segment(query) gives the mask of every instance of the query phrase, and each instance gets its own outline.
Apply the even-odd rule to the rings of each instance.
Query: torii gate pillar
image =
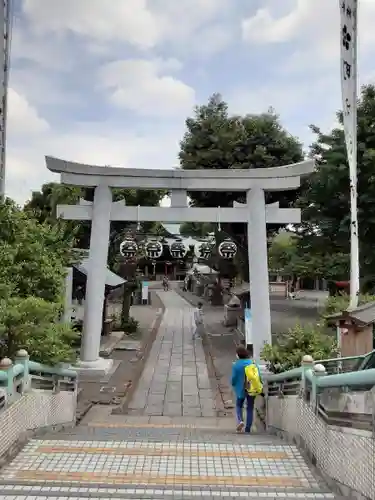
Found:
[[[269,288],[269,278],[268,265],[267,242],[265,191],[259,188],[255,188],[247,192],[247,209],[249,216],[247,231],[248,239],[248,251],[251,305],[252,321],[252,338],[255,358],[259,361],[260,353],[265,343],[272,344],[272,339]]]
[[[265,206],[265,191],[280,191],[297,189],[300,185],[300,176],[313,172],[314,162],[310,160],[289,166],[265,169],[243,170],[156,170],[98,167],[69,162],[46,156],[47,167],[52,171],[61,174],[61,183],[95,188],[94,202],[74,206],[64,205],[58,206],[58,215],[68,220],[91,220],[92,224],[84,322],[84,328],[80,364],[82,368],[107,372],[110,368],[111,360],[104,360],[99,357],[102,313],[107,263],[110,221],[189,222],[218,222],[218,212],[216,207],[187,207],[186,196],[189,191],[198,191],[247,192],[247,205],[235,204],[233,208],[220,208],[220,223],[240,222],[248,224],[248,241],[253,340],[255,358],[260,361],[260,354],[264,343],[271,343],[271,325],[269,291],[266,223],[291,224],[300,222],[300,209],[283,209],[273,205]],[[166,189],[172,193],[172,206],[167,208],[159,207],[131,207],[121,202],[112,203],[111,188],[148,189]]]
[[[92,219],[90,241],[89,266],[86,285],[86,297],[84,315],[83,333],[81,346],[80,359],[80,367],[107,372],[112,364],[112,360],[99,357],[101,337],[103,305],[107,272],[108,244],[110,233],[110,220],[112,204],[112,193],[110,188],[105,185],[100,185],[95,188],[94,199],[92,206]]]

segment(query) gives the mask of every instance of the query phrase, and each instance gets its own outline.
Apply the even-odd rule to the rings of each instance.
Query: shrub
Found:
[[[267,369],[273,373],[278,373],[301,366],[302,357],[307,354],[312,356],[315,360],[331,358],[336,356],[338,352],[335,339],[327,334],[321,325],[305,325],[307,326],[296,325],[285,334],[280,336],[274,345],[265,344],[261,356],[266,361]]]
[[[122,327],[125,332],[130,334],[133,333],[137,332],[137,331],[139,327],[139,322],[132,317],[129,317],[126,321],[122,323]]]
[[[340,294],[328,297],[327,301],[326,301],[323,313],[323,317],[331,315],[336,313],[341,312],[347,309],[349,305],[350,299],[349,295],[345,294]],[[368,294],[360,294],[358,298],[358,305],[363,305],[367,303],[374,302],[375,300],[375,296]]]
[[[13,357],[17,350],[25,347],[33,361],[49,364],[55,364],[59,362],[71,362],[75,360],[75,351],[73,346],[78,334],[68,325],[59,322],[59,316],[61,309],[60,305],[40,298],[32,297],[25,298],[15,297],[0,300],[0,337],[1,341],[0,352],[1,357]]]

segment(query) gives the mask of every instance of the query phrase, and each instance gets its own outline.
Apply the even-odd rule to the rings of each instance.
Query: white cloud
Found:
[[[307,2],[298,2],[297,8],[293,10],[286,15],[278,18],[273,17],[271,9],[265,8],[260,9],[251,17],[243,20],[242,27],[243,37],[245,41],[256,43],[277,43],[289,41],[300,30],[306,19],[306,11],[308,6]]]
[[[296,48],[294,52],[294,67],[303,65],[303,69],[314,68],[325,63],[330,64],[339,57],[340,44],[339,39],[339,18],[340,12],[338,0],[293,0],[293,6],[286,12],[280,14],[280,0],[268,0],[267,6],[260,9],[253,15],[243,20],[242,25],[242,35],[244,40],[252,44],[263,44],[293,42]],[[375,40],[375,33],[373,29],[375,22],[375,0],[360,0],[359,5],[358,17],[359,29],[359,52],[371,46]]]
[[[339,56],[340,46],[340,6],[338,0],[291,0],[283,2],[276,0],[264,0],[262,7],[242,22],[242,36],[244,41],[261,53],[267,54],[263,62],[269,65],[271,76],[265,85],[255,88],[234,90],[232,101],[238,108],[242,102],[247,109],[254,112],[266,109],[269,105],[273,105],[291,132],[297,134],[308,146],[312,136],[306,126],[313,121],[327,131],[334,122],[335,113],[341,106],[341,101]],[[359,4],[358,21],[358,50],[359,60],[358,71],[360,84],[368,83],[371,75],[369,63],[373,58],[373,48],[375,40],[375,0],[361,0]],[[267,61],[266,57],[272,57],[272,62]]]
[[[103,0],[31,0],[24,0],[23,7],[25,12],[35,29],[39,33],[58,33],[69,34],[69,32],[86,37],[94,42],[94,46],[99,50],[100,44],[117,41],[122,42],[127,42],[140,49],[145,50],[152,48],[163,42],[181,40],[188,40],[204,26],[208,24],[232,4],[229,0],[113,0],[109,1]]]
[[[177,61],[173,60],[164,61],[159,59],[153,60],[128,60],[111,62],[100,69],[100,81],[103,86],[111,91],[110,99],[115,105],[129,109],[145,116],[172,116],[181,115],[190,111],[194,103],[195,97],[194,89],[172,76],[166,74],[166,70],[178,69],[179,65]]]
[[[8,91],[8,129],[10,134],[16,134],[19,136],[26,136],[24,135],[32,136],[47,132],[49,129],[49,125],[46,120],[39,116],[37,110],[30,105],[24,95],[17,93],[14,89],[10,88]]]
[[[135,129],[133,133],[121,130],[115,124],[108,122],[72,123],[71,127],[64,132],[59,131],[50,126],[27,101],[25,97],[19,95],[11,89],[9,97],[9,140],[7,153],[6,194],[21,204],[30,197],[32,190],[39,190],[42,184],[52,180],[58,183],[59,177],[46,170],[44,155],[52,155],[66,159],[96,165],[107,165],[140,168],[171,168],[175,166],[178,149],[178,142],[182,134],[182,127],[167,127],[154,130],[148,135],[142,134]]]
[[[126,41],[142,49],[147,49],[154,46],[159,40],[161,35],[158,20],[148,9],[146,0],[113,0],[109,1],[103,0],[52,0],[24,0],[24,11],[32,22],[36,30],[42,33],[51,33],[58,32],[66,34],[70,32],[104,42],[108,42],[112,40]]]
[[[84,132],[78,127],[64,134],[60,134],[51,129],[30,141],[26,141],[21,144],[17,142],[10,142],[8,150],[6,182],[7,194],[21,204],[30,197],[32,190],[39,190],[42,184],[51,180],[58,182],[59,177],[49,172],[45,165],[44,155],[53,155],[64,159],[96,165],[106,165],[139,168],[171,168],[176,165],[176,160],[178,149],[178,141],[181,135],[181,130],[168,130],[159,134],[157,130],[152,136],[143,136],[137,133],[127,134],[115,129],[110,123],[105,124],[99,124],[95,127]]]

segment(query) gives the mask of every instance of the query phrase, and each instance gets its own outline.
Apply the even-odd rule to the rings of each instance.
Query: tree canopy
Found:
[[[186,119],[186,132],[180,144],[179,158],[182,169],[243,169],[275,167],[297,162],[303,159],[302,144],[285,130],[280,123],[279,118],[272,109],[265,113],[258,115],[233,116],[229,112],[227,104],[218,93],[209,98],[208,104],[196,107],[194,115]],[[195,192],[189,193],[192,205],[210,207],[232,207],[234,201],[245,202],[245,193],[221,192]],[[245,264],[240,266],[244,279],[248,276],[247,261],[247,241],[245,224],[239,223],[222,224],[222,237],[229,236],[235,240],[238,246],[238,261]],[[297,191],[266,193],[266,202],[270,203],[278,201],[281,207],[287,207],[297,199]],[[203,232],[203,227],[198,223],[194,223],[198,234]],[[278,226],[267,228],[271,231],[278,229]]]
[[[192,222],[185,222],[180,225],[180,234],[185,237],[202,238],[206,237],[210,233],[214,231],[214,224],[210,223]]]
[[[93,201],[94,193],[93,189],[84,189],[56,183],[49,183],[43,185],[40,192],[33,192],[31,200],[24,207],[25,212],[32,215],[41,223],[46,222],[55,226],[56,225],[64,229],[67,234],[74,234],[78,248],[88,249],[90,241],[90,228],[91,224],[88,222],[79,222],[65,221],[57,219],[57,204],[75,204],[82,198],[88,201]],[[113,189],[113,198],[114,202],[125,198],[127,206],[136,206],[141,205],[154,206],[158,206],[162,198],[165,196],[166,192],[161,190]],[[112,269],[115,266],[119,251],[119,246],[123,238],[126,231],[132,228],[136,228],[137,223],[130,223],[127,221],[116,221],[111,223],[111,228],[109,242],[109,265]],[[158,226],[152,223],[147,223],[140,221],[141,228],[141,232],[153,232]]]
[[[316,159],[317,163],[316,171],[306,179],[298,203],[302,210],[302,223],[300,232],[305,251],[329,262],[329,256],[336,256],[341,263],[335,270],[337,279],[349,279],[350,227],[350,203],[349,174],[343,129],[342,111],[337,114],[340,125],[325,135],[317,126],[310,126],[317,137],[311,148],[310,155]],[[375,229],[375,85],[366,85],[362,90],[358,105],[358,212],[360,247],[361,275],[375,277],[375,257],[373,251],[373,236]],[[325,272],[329,272],[329,266],[326,266]]]
[[[325,251],[315,252],[310,246],[309,239],[306,241],[305,237],[296,232],[288,231],[281,231],[273,237],[270,243],[268,255],[270,270],[298,278],[306,278],[310,277],[330,279],[339,279],[343,273],[343,269],[347,269],[348,265],[348,255],[339,252],[331,253]]]
[[[208,104],[195,107],[194,116],[186,119],[186,132],[180,144],[179,158],[182,169],[242,169],[275,167],[297,162],[303,159],[302,145],[297,139],[289,134],[281,125],[278,117],[272,109],[265,113],[258,115],[232,116],[229,112],[227,104],[218,93],[209,98]],[[230,206],[235,201],[244,201],[244,193],[200,192],[192,192],[190,196],[193,204],[197,206]],[[295,200],[296,193],[268,193],[268,202],[279,201],[283,205],[288,206],[290,202]]]
[[[11,294],[23,297],[33,296],[52,301],[59,301],[61,292],[61,286],[65,273],[65,268],[73,258],[74,234],[68,239],[63,229],[57,225],[51,225],[46,222],[42,224],[30,217],[12,202],[8,200],[0,205],[0,253],[5,259],[0,267],[0,282],[8,285],[11,289]]]
[[[73,249],[74,237],[72,233],[69,239],[60,225],[51,225],[46,222],[40,224],[35,218],[31,218],[11,201],[7,200],[0,204],[0,253],[3,257],[0,274],[0,356],[13,356],[18,348],[27,348],[33,360],[48,363],[73,360],[75,355],[73,345],[76,335],[68,325],[64,325],[59,322],[64,286],[65,268],[74,257]]]

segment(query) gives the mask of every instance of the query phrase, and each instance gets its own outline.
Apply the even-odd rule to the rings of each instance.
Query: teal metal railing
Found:
[[[266,427],[269,432],[278,434],[302,448],[323,474],[345,498],[375,498],[374,462],[375,452],[375,401],[373,388],[375,387],[375,351],[364,356],[327,360],[314,361],[310,355],[303,356],[301,367],[277,374],[264,374],[265,409],[266,413]],[[356,370],[330,374],[326,367],[340,366],[340,362],[348,367],[352,363]]]
[[[334,374],[350,372],[367,369],[370,362],[373,361],[373,368],[375,368],[375,350],[363,355],[346,357],[328,359],[315,361],[317,363],[324,365],[327,373],[330,374]]]
[[[265,388],[266,397],[276,396],[280,397],[293,396],[298,395],[308,401],[317,412],[324,411],[322,400],[326,390],[327,391],[335,389],[339,392],[346,393],[350,392],[361,393],[369,391],[375,386],[375,365],[373,368],[373,363],[375,359],[375,350],[363,356],[340,358],[329,360],[314,361],[310,356],[304,356],[301,366],[297,368],[277,374],[268,374],[264,377],[266,381]],[[355,370],[338,373],[327,372],[326,367],[331,367],[334,360],[339,367],[339,363],[354,362]],[[346,417],[347,423],[350,422],[351,416],[346,412]],[[366,428],[368,428],[373,427],[373,423]],[[375,413],[375,407],[372,411]]]
[[[0,361],[0,411],[16,400],[24,393],[36,389],[56,392],[63,391],[76,391],[77,387],[77,371],[59,366],[54,367],[41,364],[30,360],[27,351],[23,350],[18,351],[14,359],[5,358]]]

